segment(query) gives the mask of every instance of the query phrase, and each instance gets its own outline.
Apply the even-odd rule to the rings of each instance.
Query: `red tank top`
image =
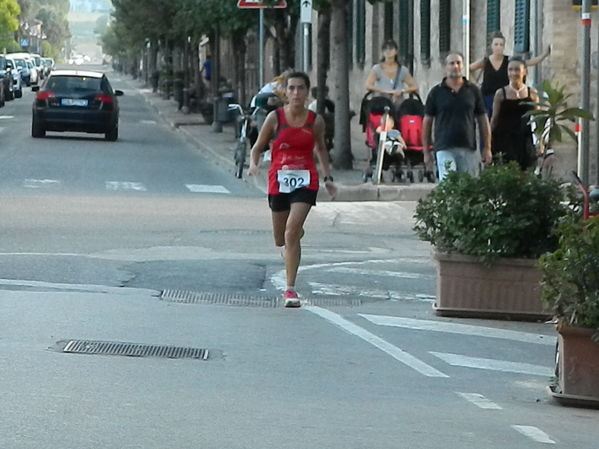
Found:
[[[268,194],[275,195],[288,192],[300,188],[317,191],[319,186],[318,174],[313,154],[315,145],[314,130],[314,123],[316,115],[313,111],[309,111],[305,123],[300,127],[293,127],[288,124],[283,107],[276,110],[278,122],[277,132],[272,142],[272,148],[271,163],[268,175]]]

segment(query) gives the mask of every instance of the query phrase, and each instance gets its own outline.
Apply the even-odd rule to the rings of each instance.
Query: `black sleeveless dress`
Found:
[[[501,87],[504,98],[501,105],[497,122],[496,127],[492,134],[492,150],[494,154],[502,153],[504,162],[514,161],[518,163],[523,171],[534,165],[537,157],[533,142],[532,131],[528,123],[528,119],[523,117],[525,113],[534,108],[524,102],[531,102],[530,91],[528,87],[526,98],[516,99],[507,99],[505,87]]]

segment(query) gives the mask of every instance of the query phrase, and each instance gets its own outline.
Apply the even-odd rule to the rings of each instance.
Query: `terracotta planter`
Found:
[[[434,308],[439,315],[447,316],[495,318],[534,320],[550,318],[551,313],[545,310],[540,298],[540,286],[541,272],[536,266],[536,259],[516,259],[506,258],[500,259],[488,268],[474,257],[456,254],[437,253],[433,254],[437,262],[437,299]]]
[[[594,330],[590,329],[570,327],[563,325],[558,325],[559,365],[558,385],[553,391],[553,396],[566,405],[577,405],[599,407],[599,344],[591,340]]]

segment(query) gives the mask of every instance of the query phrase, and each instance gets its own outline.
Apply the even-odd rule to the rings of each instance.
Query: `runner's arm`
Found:
[[[267,116],[256,141],[251,150],[250,161],[249,174],[253,175],[257,174],[260,155],[268,145],[275,133],[277,125],[277,120],[276,111],[273,111]]]
[[[315,120],[314,127],[315,148],[317,157],[321,167],[323,173],[323,177],[327,177],[330,176],[330,170],[328,150],[327,150],[324,137],[325,135],[325,124],[322,116],[318,115]]]

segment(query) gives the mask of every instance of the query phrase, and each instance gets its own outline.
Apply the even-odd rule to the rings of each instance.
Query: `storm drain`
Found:
[[[167,289],[162,292],[160,299],[165,301],[172,302],[190,304],[215,304],[254,307],[277,307],[280,302],[278,298],[262,296],[253,296],[230,293],[197,292],[171,289]]]
[[[132,343],[86,340],[70,340],[57,343],[64,348],[60,351],[64,353],[80,354],[103,355],[139,357],[152,357],[176,359],[191,359],[208,360],[209,356],[209,351],[207,349],[161,345],[152,345]]]
[[[279,297],[255,296],[230,293],[198,292],[172,289],[167,289],[162,291],[160,298],[163,301],[186,304],[215,304],[236,306],[257,307],[274,308],[283,306],[283,300]],[[363,299],[353,298],[327,297],[318,298],[314,297],[302,298],[302,304],[309,305],[327,307],[358,307],[364,303]]]

